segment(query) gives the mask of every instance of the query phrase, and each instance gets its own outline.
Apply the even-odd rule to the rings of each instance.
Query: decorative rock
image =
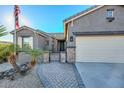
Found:
[[[14,69],[9,69],[11,70],[7,70],[3,72],[0,72],[0,80],[3,79],[14,80],[16,75],[18,75],[15,73],[18,73],[18,70]],[[25,63],[17,67],[21,70],[20,71],[21,75],[26,75],[26,72],[31,69],[29,67],[28,65],[31,63],[28,62],[26,63]]]
[[[28,61],[27,63],[20,65],[20,69],[21,75],[25,75],[28,70],[30,69],[29,65],[30,63]]]

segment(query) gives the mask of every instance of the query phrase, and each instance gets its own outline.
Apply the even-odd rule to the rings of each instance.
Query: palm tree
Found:
[[[5,33],[6,29],[6,28],[1,25],[0,28],[0,37],[6,35],[7,33],[6,31]]]
[[[32,67],[35,66],[36,62],[37,64],[36,60],[37,62],[37,57],[38,57],[43,54],[43,51],[40,49],[33,49],[29,48],[23,51],[26,52],[24,53],[31,55],[32,61],[31,60],[31,65]]]
[[[0,51],[1,54],[3,58],[6,57],[7,57],[8,61],[13,67],[15,70],[19,72],[20,71],[18,65],[17,66],[16,61],[17,55],[15,53],[16,50],[18,52],[19,50],[19,46],[16,46],[14,44],[10,44],[6,46],[1,48]],[[16,47],[16,49],[14,48]]]

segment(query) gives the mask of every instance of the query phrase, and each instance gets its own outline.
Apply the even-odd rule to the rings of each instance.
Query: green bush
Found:
[[[6,61],[7,57],[7,56],[0,53],[0,63],[3,63],[1,62]],[[9,45],[10,44],[0,44],[0,50],[4,48],[2,47],[5,47]]]

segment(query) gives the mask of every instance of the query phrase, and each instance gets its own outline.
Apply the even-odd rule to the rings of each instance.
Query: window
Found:
[[[70,36],[70,42],[73,42],[73,36]]]
[[[23,48],[33,48],[33,37],[23,37],[23,41],[22,43],[23,45],[22,44]]]
[[[114,9],[107,9],[107,15],[106,20],[107,18],[108,22],[111,22],[115,19],[113,13],[114,15]]]
[[[108,9],[107,12],[107,17],[112,18],[113,16],[113,9]]]

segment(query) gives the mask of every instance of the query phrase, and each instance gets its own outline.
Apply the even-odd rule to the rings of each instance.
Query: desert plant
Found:
[[[43,54],[43,50],[39,49],[33,49],[29,48],[24,50],[25,53],[30,55],[32,59],[31,64],[31,66],[35,66],[37,60],[37,56],[38,57]]]
[[[6,61],[7,57],[7,56],[0,53],[0,63],[2,63]],[[0,50],[9,45],[10,44],[0,44]]]
[[[0,27],[0,37],[6,35],[7,34],[6,29],[5,27],[1,26]]]
[[[16,46],[13,44],[9,44],[11,45],[8,45],[4,47],[3,46],[0,50],[0,52],[3,58],[6,57],[7,57],[8,61],[13,67],[15,70],[19,71],[19,68],[17,64],[16,63],[17,54],[16,55],[15,52],[16,50],[16,54],[17,53],[19,49],[19,46],[16,45]]]

